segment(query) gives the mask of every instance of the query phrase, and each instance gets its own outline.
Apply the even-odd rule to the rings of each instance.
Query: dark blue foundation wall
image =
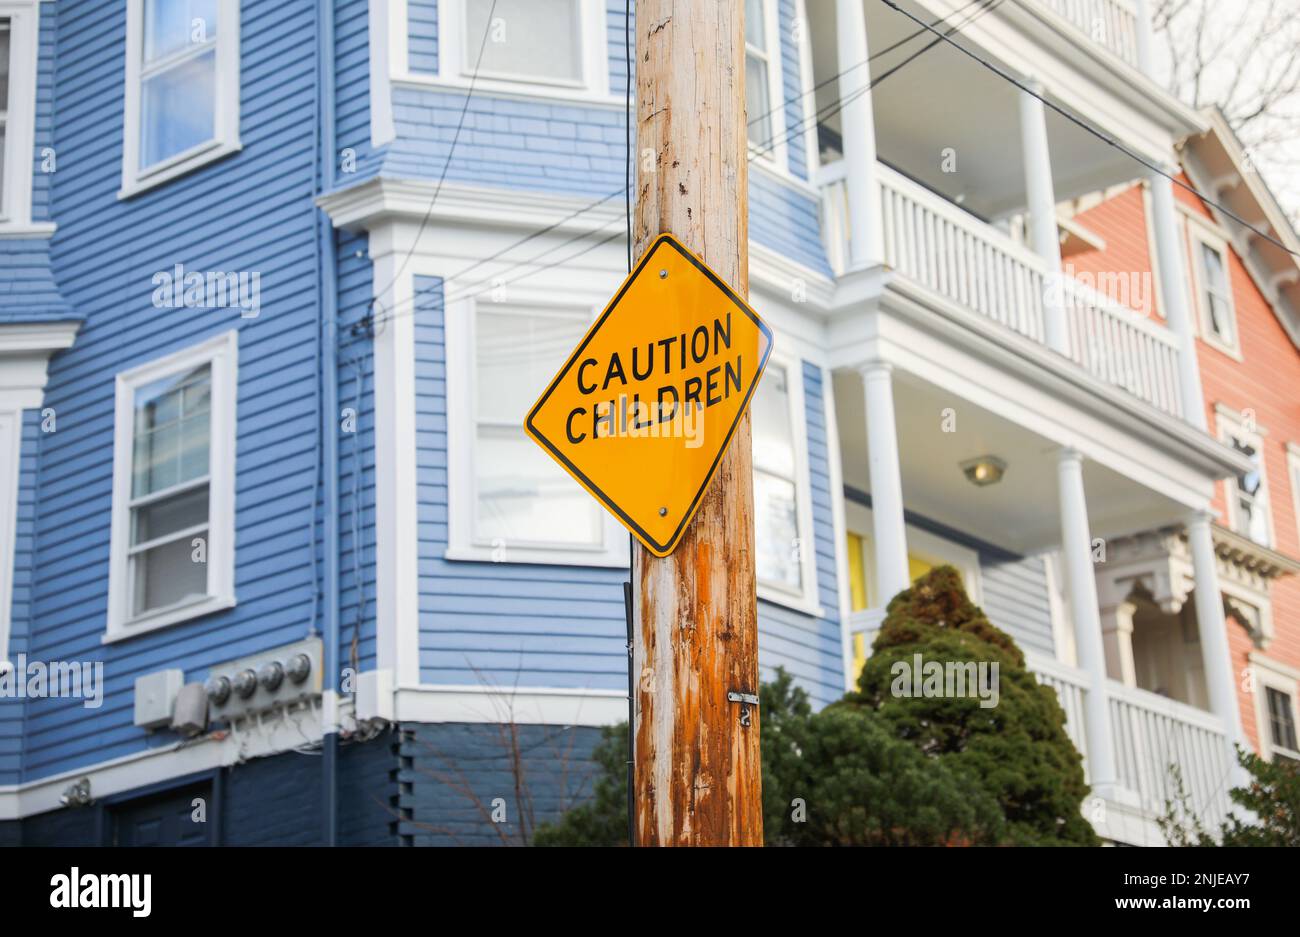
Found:
[[[592,752],[600,737],[599,728],[476,724],[419,724],[391,728],[371,741],[344,743],[339,759],[339,846],[525,845],[537,823],[549,821],[591,796],[595,775]],[[321,802],[322,786],[320,752],[284,753],[98,801],[86,807],[67,808],[0,823],[0,846],[170,845],[311,846],[322,844]],[[194,821],[195,805],[200,798],[207,813],[203,824]]]

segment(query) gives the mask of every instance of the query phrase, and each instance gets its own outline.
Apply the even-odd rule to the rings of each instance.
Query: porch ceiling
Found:
[[[894,371],[894,394],[904,501],[909,511],[1010,551],[1024,555],[1058,547],[1060,542],[1055,443],[1029,430],[910,374]],[[1092,461],[1084,462],[1084,479],[1093,536],[1117,536],[1180,520],[1187,509],[1168,498]],[[835,373],[834,386],[844,484],[870,492],[864,396],[861,377],[853,371]],[[1008,463],[1006,474],[1000,483],[982,488],[968,482],[959,466],[964,460],[992,454]],[[944,415],[950,407],[955,417],[955,431],[944,432]]]
[[[872,92],[878,157],[985,219],[992,220],[1024,210],[1026,199],[1020,137],[1018,89],[945,43],[938,44],[874,87]],[[1141,166],[1049,110],[1047,120],[1056,196],[1062,200],[1139,177]],[[877,54],[920,29],[911,21],[877,0],[867,0],[865,7],[872,60],[870,68],[873,81],[936,39],[928,32],[885,54]],[[833,15],[813,18],[812,37],[815,81],[825,82],[838,72]],[[835,106],[839,92],[835,80],[816,92],[818,111]],[[902,4],[928,23],[937,17],[917,3]],[[944,172],[945,152],[951,148],[957,171]],[[837,133],[841,130],[838,112],[825,121]],[[962,32],[953,39],[973,48],[973,41]],[[954,23],[963,22],[970,9],[952,18]]]

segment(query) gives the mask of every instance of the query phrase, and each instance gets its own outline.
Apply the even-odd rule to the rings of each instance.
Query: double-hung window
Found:
[[[38,46],[39,4],[30,0],[0,0],[0,232],[20,233],[32,226],[31,211],[36,99],[36,50]]]
[[[6,149],[9,110],[10,76],[10,67],[12,36],[10,19],[0,17],[0,218],[4,218],[6,171],[7,156]]]
[[[772,110],[772,60],[767,0],[746,0],[745,9],[746,68],[745,81],[748,138],[751,146],[764,154],[774,150]]]
[[[406,0],[405,42],[400,44],[395,77],[402,80],[429,80],[462,88],[472,80],[481,91],[499,90],[566,99],[608,98],[610,73],[606,21],[608,13],[604,0],[494,0],[445,0],[438,0],[435,10],[431,0]]]
[[[234,418],[237,341],[233,331],[196,347],[117,376],[109,638],[124,637],[233,605]]]
[[[1269,742],[1275,756],[1279,755],[1293,761],[1300,761],[1300,744],[1297,743],[1296,710],[1293,696],[1273,686],[1264,686],[1269,734]]]
[[[1238,475],[1235,481],[1235,495],[1233,505],[1233,526],[1236,531],[1263,545],[1271,544],[1267,494],[1262,469],[1262,459],[1257,440],[1234,436],[1230,439],[1233,447],[1250,458],[1254,464],[1253,468]]]
[[[796,459],[787,374],[784,367],[771,363],[766,371],[753,400],[752,415],[756,573],[759,581],[795,593],[802,592],[802,570],[799,561],[800,549]]]
[[[1189,215],[1188,227],[1192,252],[1201,334],[1205,340],[1231,355],[1239,354],[1237,329],[1228,260],[1229,249],[1225,241],[1197,216]]]
[[[511,302],[495,302],[483,297],[451,302],[446,315],[449,455],[448,559],[588,566],[617,566],[627,564],[627,534],[606,510],[524,433],[523,422],[539,391],[553,377],[557,362],[563,361],[590,326],[596,299],[512,288]]]
[[[806,450],[800,441],[804,435],[804,420],[799,417],[804,400],[796,361],[770,360],[751,403],[756,577],[761,597],[810,612],[817,610],[815,559],[811,535],[811,509]]]
[[[239,0],[128,0],[123,196],[190,170],[239,148]]]

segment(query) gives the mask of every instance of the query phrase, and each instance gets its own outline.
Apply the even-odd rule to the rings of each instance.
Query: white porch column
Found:
[[[1194,596],[1205,677],[1211,711],[1225,723],[1229,766],[1236,766],[1235,745],[1243,744],[1234,670],[1231,659],[1222,599],[1218,582],[1216,557],[1211,534],[1210,515],[1205,512],[1196,512],[1188,517],[1186,524],[1192,556],[1194,579]],[[1240,771],[1234,767],[1230,776],[1236,778]]]
[[[1153,62],[1152,52],[1154,44],[1153,29],[1150,7],[1147,0],[1135,0],[1134,7],[1136,31],[1136,42],[1137,62],[1139,70],[1148,76],[1152,76]]]
[[[1089,677],[1089,685],[1085,698],[1085,721],[1089,782],[1096,793],[1106,798],[1114,788],[1117,780],[1107,700],[1106,665],[1092,556],[1092,545],[1082,475],[1082,455],[1073,449],[1062,449],[1058,456],[1058,476],[1063,555],[1069,603],[1073,618],[1079,664]]]
[[[1150,172],[1147,177],[1150,188],[1158,267],[1165,305],[1164,314],[1169,327],[1178,339],[1179,357],[1178,361],[1180,398],[1184,419],[1198,429],[1207,429],[1204,400],[1202,394],[1189,294],[1185,247],[1178,223],[1172,181],[1162,173]]]
[[[908,567],[904,512],[892,386],[892,367],[885,362],[871,362],[861,369],[864,385],[872,507],[876,581],[880,606],[887,605],[890,599],[910,585]]]
[[[1026,190],[1029,213],[1029,231],[1031,247],[1046,262],[1048,269],[1044,307],[1044,329],[1048,345],[1062,354],[1068,354],[1068,339],[1059,285],[1062,267],[1057,219],[1044,105],[1039,97],[1022,90],[1020,94],[1020,121],[1023,162],[1025,166]],[[1043,94],[1042,86],[1036,82],[1028,82],[1029,86],[1039,95]]]
[[[845,103],[840,113],[849,225],[849,269],[870,265],[880,255],[879,218],[879,198],[876,182],[876,150],[872,99],[870,91],[870,67],[866,64],[869,54],[868,41],[862,0],[836,0],[837,59],[841,75],[838,80],[839,100]]]
[[[1131,602],[1126,601],[1100,609],[1100,616],[1107,671],[1111,678],[1131,687],[1136,686],[1136,673],[1132,645],[1132,636],[1134,628],[1134,617],[1137,607]]]

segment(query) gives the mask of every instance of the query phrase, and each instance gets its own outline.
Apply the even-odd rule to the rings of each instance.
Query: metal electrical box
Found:
[[[320,697],[323,683],[322,676],[323,645],[319,638],[310,638],[302,641],[261,652],[212,667],[205,685],[209,706],[209,716],[214,721],[229,721],[245,716]]]

